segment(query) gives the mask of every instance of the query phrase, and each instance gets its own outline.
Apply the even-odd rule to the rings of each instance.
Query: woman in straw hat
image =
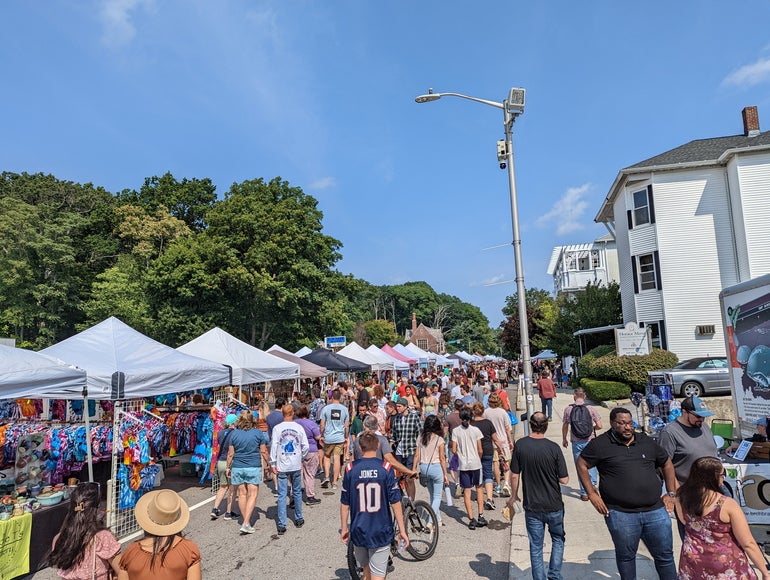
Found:
[[[99,485],[94,483],[80,483],[71,495],[70,509],[65,518],[59,533],[54,537],[52,550],[46,562],[55,569],[59,577],[69,580],[105,580],[118,571],[117,565],[121,548],[120,544],[113,534],[106,528],[103,515],[99,510],[100,502]]]
[[[145,531],[145,537],[129,546],[120,558],[118,580],[201,580],[200,550],[195,543],[183,537],[181,533],[189,521],[189,507],[175,491],[165,489],[148,492],[139,499],[134,509],[134,513],[138,524]]]

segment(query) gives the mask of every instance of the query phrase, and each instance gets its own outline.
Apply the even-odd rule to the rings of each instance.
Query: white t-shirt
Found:
[[[477,427],[470,425],[467,429],[461,425],[452,431],[452,441],[457,442],[457,454],[459,458],[459,471],[470,471],[480,469],[482,466],[476,442],[484,438],[481,432]]]
[[[506,411],[502,407],[496,408],[488,408],[484,410],[483,416],[492,422],[495,428],[498,437],[502,445],[509,448],[508,444],[510,433],[511,424],[510,419]]]

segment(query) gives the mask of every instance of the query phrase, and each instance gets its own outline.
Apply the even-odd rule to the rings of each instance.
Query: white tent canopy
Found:
[[[391,359],[386,359],[374,353],[368,351],[354,341],[338,351],[338,354],[360,361],[371,366],[373,371],[395,370],[395,365]]]
[[[266,351],[270,354],[291,362],[298,364],[300,368],[300,378],[317,378],[324,377],[329,373],[326,368],[315,364],[299,357],[276,344],[275,344]]]
[[[57,359],[32,351],[0,345],[0,399],[13,399],[23,397],[47,397],[65,399],[78,399],[82,397],[82,391],[86,384],[86,371],[69,365]]]
[[[419,364],[427,364],[429,360],[426,353],[424,352],[421,354],[411,350],[403,345],[399,344],[393,346],[394,350],[405,356],[413,359],[417,359]]]
[[[309,347],[303,346],[302,348],[295,352],[295,356],[302,357],[313,352]]]
[[[223,365],[181,353],[138,332],[115,317],[111,317],[97,325],[43,350],[42,354],[55,357],[86,370],[89,399],[116,399],[137,398],[213,387],[230,383],[230,371]]]
[[[396,358],[391,356],[383,351],[375,345],[370,345],[366,350],[376,356],[381,357],[385,360],[392,361],[396,370],[409,370],[409,364]]]
[[[300,378],[300,366],[296,363],[290,362],[263,351],[235,337],[216,326],[202,335],[177,348],[179,352],[217,362],[231,368],[232,372],[231,385],[241,385],[277,380]]]
[[[435,363],[437,355],[431,352],[423,350],[413,343],[406,343],[405,348],[421,358],[426,358],[430,361]]]
[[[457,359],[450,359],[443,355],[435,353],[436,359],[436,364],[441,366],[454,367],[459,366]]]

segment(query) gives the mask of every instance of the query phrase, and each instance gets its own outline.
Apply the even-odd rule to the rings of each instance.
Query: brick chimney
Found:
[[[744,128],[744,135],[750,137],[757,136],[760,132],[760,128],[757,107],[755,106],[744,107],[742,111],[743,124]]]
[[[414,311],[412,314],[412,333],[414,333],[417,329],[416,313]]]

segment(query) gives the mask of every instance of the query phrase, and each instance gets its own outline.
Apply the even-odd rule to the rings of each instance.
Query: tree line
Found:
[[[437,292],[423,281],[381,287],[335,269],[342,256],[342,242],[325,233],[317,200],[279,177],[266,181],[260,178],[234,183],[220,198],[210,178],[177,179],[171,174],[146,178],[140,188],[111,193],[102,187],[57,179],[50,174],[0,173],[0,334],[15,338],[19,347],[44,348],[113,315],[136,329],[170,346],[178,346],[217,325],[261,349],[277,343],[289,348],[315,344],[326,335],[347,335],[366,345],[400,341],[414,311],[419,321],[444,331],[446,339],[482,352],[499,352],[498,335],[479,308],[450,295]]]

